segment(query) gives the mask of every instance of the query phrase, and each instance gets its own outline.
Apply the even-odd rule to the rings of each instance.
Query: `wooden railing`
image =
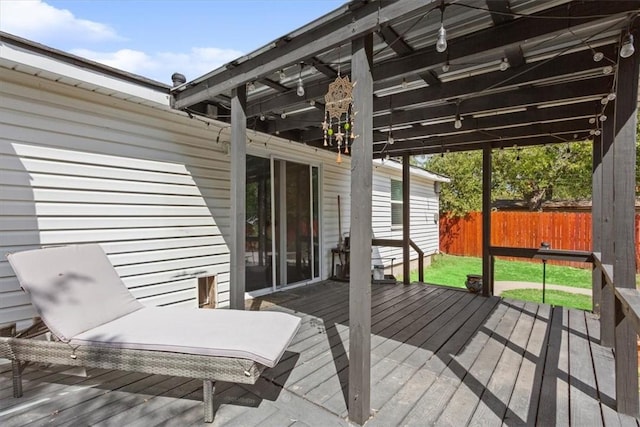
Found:
[[[602,299],[612,294],[614,299],[612,306],[615,310],[601,310],[601,345],[613,346],[615,355],[615,367],[616,397],[617,410],[622,413],[634,416],[638,416],[639,408],[639,399],[637,361],[638,356],[637,349],[637,337],[640,332],[640,292],[635,288],[635,284],[630,287],[616,287],[614,279],[614,267],[610,264],[603,263],[601,253],[592,253],[594,268],[601,273]],[[630,326],[632,331],[625,330]],[[609,286],[609,292],[604,291]]]
[[[600,345],[614,348],[615,360],[616,403],[618,412],[638,417],[639,409],[639,399],[637,361],[637,337],[640,332],[640,292],[635,287],[635,283],[628,287],[615,286],[613,265],[602,262],[601,254],[596,252],[534,248],[520,248],[491,246],[488,251],[492,259],[496,256],[504,256],[537,259],[585,262],[592,263],[596,275],[601,277],[600,284],[602,289],[594,289],[594,307],[597,303],[600,308]],[[611,297],[612,301],[603,301]],[[596,301],[598,296],[602,301]]]
[[[419,282],[424,282],[424,252],[420,248],[413,240],[409,240],[410,246],[415,250],[418,255],[418,266]],[[372,241],[372,246],[403,247],[403,240],[391,239],[383,239],[374,238]]]

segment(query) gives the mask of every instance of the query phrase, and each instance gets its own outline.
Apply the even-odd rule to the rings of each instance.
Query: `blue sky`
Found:
[[[170,75],[177,70],[191,80],[241,55],[252,51],[339,7],[346,0],[72,0],[0,0],[0,30],[55,48],[69,52],[160,81],[170,84]]]

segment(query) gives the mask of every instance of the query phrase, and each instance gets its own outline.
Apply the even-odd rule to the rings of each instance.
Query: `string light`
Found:
[[[621,58],[627,58],[633,55],[635,51],[634,44],[634,39],[632,34],[627,34],[624,39],[619,53]]]
[[[316,102],[315,99],[311,99],[310,101],[309,99],[309,105],[311,106],[315,106]]]
[[[595,62],[599,62],[604,58],[604,54],[602,52],[598,51],[595,51],[593,55],[593,61]]]
[[[589,119],[589,123],[591,124],[595,124],[596,120],[596,118],[594,117],[590,117]]]
[[[287,77],[283,69],[282,69],[278,71],[278,72],[280,83],[282,83],[286,78]]]
[[[458,113],[454,122],[454,128],[457,129],[461,129],[462,127],[462,119],[459,113]]]
[[[613,71],[613,67],[611,66],[605,66],[602,71],[604,75],[607,75],[612,73]]]
[[[305,91],[302,78],[301,76],[302,74],[302,70],[304,66],[304,63],[300,63],[299,76],[297,82],[296,94],[300,97],[302,97],[305,95]]]
[[[401,87],[406,89],[408,87],[408,83],[406,79],[407,78],[403,78],[402,80]]]
[[[450,70],[450,64],[448,60],[446,63],[442,65],[442,71],[446,73],[447,72]]]
[[[499,66],[500,71],[506,71],[509,67],[509,63],[507,59],[508,58],[503,58]]]
[[[260,119],[261,121],[265,121],[266,120],[266,116],[262,113],[260,115]]]
[[[611,101],[615,100],[617,95],[615,94],[617,93],[612,92],[608,94],[607,97],[608,100]]]
[[[250,81],[247,85],[247,90],[250,92],[255,91],[256,87],[255,88],[255,83],[252,81]]]
[[[441,25],[438,31],[438,36],[436,44],[436,48],[437,52],[442,53],[447,50],[447,46],[446,31],[444,27],[444,15],[445,5],[444,0],[442,0],[440,7],[441,11]]]
[[[282,119],[285,119],[287,116],[286,112],[283,111],[280,116],[281,116]]]
[[[601,114],[599,118],[600,122],[603,122],[607,120],[607,116],[605,114]]]

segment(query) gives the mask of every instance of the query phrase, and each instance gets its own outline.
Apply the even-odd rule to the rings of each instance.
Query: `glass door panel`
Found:
[[[312,236],[311,218],[311,199],[310,195],[311,185],[310,169],[308,165],[286,162],[286,239],[286,284],[288,284],[311,279]]]
[[[246,198],[246,245],[245,256],[246,290],[251,291],[272,288],[273,284],[272,262],[271,209],[271,181],[270,160],[263,158],[247,155]]]

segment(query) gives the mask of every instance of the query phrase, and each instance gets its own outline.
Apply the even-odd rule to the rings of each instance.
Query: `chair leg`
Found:
[[[210,380],[203,380],[203,390],[204,412],[204,422],[209,423],[213,422],[214,414],[213,400],[213,396],[215,389],[214,382]]]
[[[22,367],[20,362],[16,360],[12,360],[13,387],[13,396],[16,398],[22,397],[23,393],[22,388]]]

